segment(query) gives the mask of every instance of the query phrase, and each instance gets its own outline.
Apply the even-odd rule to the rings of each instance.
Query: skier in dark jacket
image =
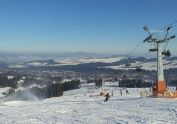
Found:
[[[126,88],[126,94],[129,94],[128,90]]]
[[[104,96],[107,98],[103,101],[106,102],[107,102],[110,97],[109,93],[108,93]]]

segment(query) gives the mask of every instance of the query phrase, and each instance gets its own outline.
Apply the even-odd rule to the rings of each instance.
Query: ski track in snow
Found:
[[[148,97],[141,98],[139,94],[142,89],[137,90],[135,89],[128,89],[130,94],[128,95],[125,94],[125,91],[123,91],[123,96],[120,96],[119,88],[107,88],[110,92],[114,89],[114,95],[107,101],[109,102],[104,102],[104,97],[98,95],[101,89],[97,89],[92,93],[88,93],[88,91],[85,87],[80,89],[71,91],[67,91],[62,97],[58,97],[46,99],[38,101],[13,101],[5,102],[0,104],[0,124],[177,124],[177,100],[175,99],[154,98]]]

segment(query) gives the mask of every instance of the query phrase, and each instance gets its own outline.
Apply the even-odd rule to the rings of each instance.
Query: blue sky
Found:
[[[148,35],[141,29],[145,25],[149,25],[150,28],[159,29],[176,20],[177,20],[177,0],[0,0],[0,52],[35,52],[33,53],[48,52],[83,52],[121,54],[126,53],[132,49]],[[177,43],[174,39],[169,46],[176,55],[177,53],[176,49],[177,47]],[[141,52],[148,51],[149,45],[144,44],[136,52]],[[175,24],[173,30],[174,34],[177,34],[177,24]]]

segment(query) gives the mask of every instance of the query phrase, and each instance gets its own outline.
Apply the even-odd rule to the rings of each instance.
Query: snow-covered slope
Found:
[[[98,95],[101,89],[94,89],[94,87],[90,86],[89,87],[85,86],[78,90],[68,91],[64,93],[64,96],[60,97],[52,98],[36,101],[13,101],[5,102],[0,104],[0,123],[3,124],[64,124],[128,124],[143,124],[141,123],[148,124],[177,124],[177,100],[173,99],[154,98],[148,97],[141,97],[140,94],[141,91],[145,91],[145,89],[128,89],[130,94],[126,94],[124,89],[122,90],[123,94],[121,97],[120,92],[120,88],[107,85],[105,88],[110,94],[113,90],[113,96],[107,101],[109,102],[104,102],[104,97]],[[146,89],[147,91],[150,89]]]

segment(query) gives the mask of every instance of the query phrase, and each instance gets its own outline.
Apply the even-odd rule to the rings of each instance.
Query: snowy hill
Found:
[[[122,56],[117,56],[113,57],[98,57],[80,58],[52,58],[44,60],[28,61],[30,62],[21,63],[17,63],[8,65],[9,68],[25,68],[29,66],[32,67],[49,67],[56,66],[54,67],[68,66],[72,66],[87,65],[91,65],[91,63],[94,67],[101,68],[120,69],[120,70],[125,69],[133,69],[137,67],[138,66],[142,66],[142,69],[149,70],[156,70],[156,60],[157,59],[153,58],[135,57],[129,58]],[[164,69],[177,68],[177,57],[172,57],[170,58],[165,58],[163,59],[164,65]],[[127,64],[131,64],[131,66],[125,68],[126,63]]]
[[[139,93],[146,90],[144,89],[128,89],[129,94],[125,94],[125,90],[122,90],[123,94],[121,97],[120,92],[121,88],[117,87],[113,87],[109,85],[105,85],[105,89],[111,94],[112,90],[114,94],[108,101],[109,102],[104,102],[104,97],[99,95],[100,89],[93,89],[89,86],[84,86],[80,89],[65,92],[64,96],[34,101],[17,101],[1,102],[0,107],[0,122],[3,124],[10,124],[14,123],[23,124],[35,124],[33,123],[42,124],[94,124],[135,124],[139,123],[150,124],[177,124],[177,106],[176,104],[177,100],[171,99],[144,97],[142,98]],[[146,89],[147,91],[150,89]]]
[[[143,68],[141,69],[150,70],[156,70],[157,66],[156,60],[155,58],[149,59],[143,58],[139,60],[136,59],[138,58],[132,58],[130,59],[131,60],[127,59],[127,62],[119,64],[116,66],[106,66],[105,68],[120,69],[126,69],[126,70],[130,69],[134,69],[138,66],[140,66]],[[171,58],[169,58],[163,59],[164,69],[172,69],[177,68],[177,58],[175,57]],[[126,67],[126,65],[127,63],[131,65],[130,67]]]

